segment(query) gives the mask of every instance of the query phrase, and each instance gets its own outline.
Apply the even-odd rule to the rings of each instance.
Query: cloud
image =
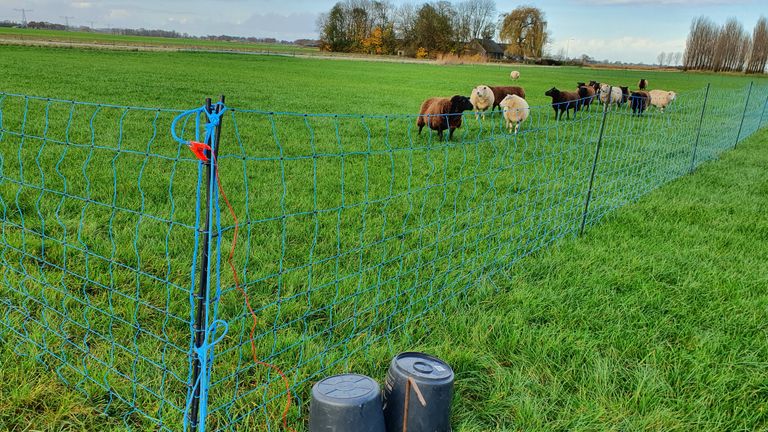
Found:
[[[316,28],[317,14],[304,12],[282,14],[274,13],[254,14],[242,22],[238,27],[243,31],[251,35],[256,34],[263,37],[274,37],[280,39],[292,39],[317,37]]]
[[[650,38],[626,36],[613,38],[575,38],[570,41],[564,40],[552,44],[551,51],[556,54],[561,49],[568,48],[569,57],[579,57],[582,53],[598,60],[606,59],[648,63],[652,65],[660,52],[683,52],[685,47],[685,39],[663,39],[659,40]]]
[[[71,3],[71,6],[78,9],[85,9],[90,8],[94,5],[93,4],[92,2],[84,1],[75,1]]]

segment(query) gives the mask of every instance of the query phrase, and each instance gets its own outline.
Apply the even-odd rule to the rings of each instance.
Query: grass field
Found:
[[[235,259],[261,321],[257,343],[260,355],[285,368],[303,400],[317,371],[361,370],[379,378],[391,353],[416,347],[445,356],[457,369],[457,430],[564,429],[753,429],[765,424],[764,414],[740,415],[739,410],[753,410],[733,383],[751,389],[757,379],[750,368],[717,382],[723,406],[696,407],[711,377],[709,367],[688,372],[688,352],[708,340],[701,323],[712,323],[710,312],[691,308],[690,300],[741,301],[709,271],[685,273],[700,290],[682,293],[680,268],[695,268],[697,254],[717,256],[720,250],[672,252],[675,237],[659,233],[668,247],[635,237],[650,220],[610,221],[582,240],[566,240],[558,249],[512,264],[561,238],[571,238],[578,229],[602,116],[594,109],[572,121],[555,124],[549,107],[535,108],[520,137],[504,134],[496,117],[480,122],[469,116],[453,143],[439,142],[434,134],[416,135],[412,114],[424,97],[468,92],[475,85],[508,83],[508,67],[395,64],[192,53],[136,53],[4,47],[0,91],[36,95],[44,98],[2,97],[2,198],[5,320],[37,345],[6,343],[4,359],[27,354],[20,362],[26,369],[36,355],[49,364],[51,379],[7,394],[10,427],[58,428],[58,421],[75,422],[75,429],[152,427],[138,410],[177,431],[186,393],[190,271],[193,260],[197,163],[168,137],[172,112],[111,107],[106,104],[192,108],[206,95],[224,94],[237,111],[225,115],[220,162],[223,183],[244,226]],[[680,99],[666,115],[653,111],[640,120],[622,110],[608,116],[588,224],[595,225],[607,213],[688,172],[707,81],[712,84],[695,165],[715,157],[757,128],[768,89],[758,79],[741,135],[737,136],[750,78],[691,74],[520,67],[531,105],[545,105],[544,90],[593,79],[631,86],[642,75],[655,87],[679,91]],[[273,430],[281,401],[278,380],[249,363],[248,319],[227,270],[222,269],[221,317],[229,321],[229,332],[216,349],[210,430],[230,422],[258,427],[268,419]],[[59,377],[81,390],[87,401],[74,397],[30,420],[29,400],[46,402]],[[712,173],[762,186],[756,172],[762,155],[754,149],[741,172],[723,165]],[[702,197],[720,197],[718,182],[706,188],[690,178],[680,182]],[[609,234],[642,243],[613,257]],[[107,406],[111,417],[62,415],[68,404],[78,413]],[[626,264],[607,273],[594,262],[608,256]],[[736,271],[728,274],[753,284],[763,273]],[[720,363],[722,352],[699,352],[703,364]],[[739,350],[755,349],[746,335],[727,347]],[[344,116],[275,114],[271,111],[361,114]],[[232,221],[225,213],[223,249],[228,250]],[[744,202],[744,221],[765,202]],[[765,351],[748,351],[759,373]],[[99,106],[50,101],[45,97],[96,102]],[[682,204],[670,207],[693,218],[697,211]],[[421,315],[440,303],[447,315]],[[743,200],[748,189],[735,188],[732,200]],[[676,319],[659,320],[662,306]],[[672,224],[682,232],[697,227],[692,224]],[[664,201],[664,191],[643,202]],[[754,248],[737,250],[748,261]],[[748,305],[754,316],[762,299]],[[608,297],[625,298],[626,303],[610,303]],[[719,290],[707,296],[710,280]],[[253,413],[266,400],[266,412]]]
[[[188,49],[248,51],[296,54],[317,54],[319,49],[304,47],[297,45],[273,43],[237,42],[207,40],[138,36],[131,36],[111,34],[70,31],[45,30],[13,28],[0,28],[0,39],[24,41],[62,42],[76,44],[92,44],[97,46],[110,45]]]

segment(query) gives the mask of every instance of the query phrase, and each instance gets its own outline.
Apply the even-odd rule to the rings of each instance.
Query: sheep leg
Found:
[[[521,123],[519,120],[516,124],[515,128],[515,132],[513,133],[517,134],[519,130]],[[511,129],[511,125],[510,123],[510,127]]]
[[[419,126],[419,130],[418,134],[421,135],[423,127],[424,127],[424,124],[420,124]]]
[[[449,131],[449,141],[451,141],[455,130],[455,128],[450,128]]]

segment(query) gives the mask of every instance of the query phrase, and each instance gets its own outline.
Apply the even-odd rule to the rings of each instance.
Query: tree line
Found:
[[[508,13],[499,15],[494,0],[465,0],[454,4],[448,1],[437,1],[423,4],[407,3],[395,6],[388,1],[362,0],[345,0],[335,4],[328,13],[322,14],[317,22],[322,49],[329,51],[377,54],[395,54],[402,51],[409,55],[419,57],[433,57],[440,53],[461,53],[466,45],[476,39],[492,39],[497,35],[508,45],[506,50],[508,55],[524,57],[542,57],[544,45],[550,40],[544,13],[537,8],[522,6]]]
[[[751,36],[737,19],[733,18],[728,19],[724,25],[719,26],[706,17],[702,16],[694,19],[687,40],[683,63],[684,70],[705,70],[717,72],[728,71],[732,72],[763,73],[768,62],[768,21],[762,15],[756,24]]]

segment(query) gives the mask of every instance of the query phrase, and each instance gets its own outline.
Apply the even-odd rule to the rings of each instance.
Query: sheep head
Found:
[[[545,95],[553,98],[558,98],[560,94],[560,92],[556,87],[552,87],[551,89],[545,92]]]
[[[464,96],[456,95],[451,98],[450,113],[460,113],[468,110],[472,110],[474,107],[470,101],[470,99]]]

